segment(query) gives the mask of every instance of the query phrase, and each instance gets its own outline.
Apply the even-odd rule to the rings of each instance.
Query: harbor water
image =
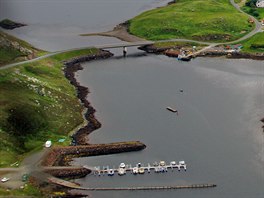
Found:
[[[75,164],[80,165],[117,167],[122,162],[134,165],[139,162],[143,164],[160,160],[171,161],[185,160],[188,166],[187,172],[177,171],[160,174],[155,173],[140,175],[114,176],[114,177],[90,175],[83,179],[75,180],[84,186],[101,187],[156,186],[178,185],[202,183],[212,183],[217,184],[217,188],[202,190],[152,191],[136,192],[113,192],[113,197],[211,197],[250,197],[259,198],[263,197],[264,171],[264,145],[262,127],[260,120],[264,116],[263,99],[264,94],[263,83],[264,71],[263,62],[250,60],[230,60],[223,58],[197,58],[189,62],[181,62],[174,58],[169,58],[162,55],[148,55],[135,49],[128,49],[128,58],[122,58],[121,49],[113,52],[117,55],[111,59],[84,63],[84,69],[75,75],[82,85],[89,87],[91,93],[88,95],[88,99],[97,111],[96,116],[102,124],[102,128],[89,135],[91,143],[102,143],[132,140],[140,140],[148,146],[144,151],[131,153],[75,159]],[[94,197],[108,197],[110,192],[93,192]],[[167,110],[168,105],[178,110],[178,115]]]

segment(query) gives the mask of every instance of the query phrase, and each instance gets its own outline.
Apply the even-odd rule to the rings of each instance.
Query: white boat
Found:
[[[186,165],[185,162],[186,161],[179,161],[179,165],[182,166]]]
[[[167,108],[166,106],[166,109],[174,113],[179,112],[177,110],[173,108],[168,106]]]
[[[132,172],[133,174],[137,174],[138,172],[138,167],[133,167]]]
[[[114,170],[113,169],[109,169],[107,172],[108,176],[113,176],[114,174]]]
[[[125,163],[120,163],[119,167],[121,168],[125,168],[126,167]]]
[[[4,177],[1,179],[1,182],[6,182],[10,180],[10,178]]]
[[[144,174],[145,171],[143,167],[140,167],[138,170],[139,175],[140,174]]]
[[[159,165],[161,166],[165,166],[166,165],[165,161],[160,161]]]
[[[126,170],[123,168],[119,168],[118,171],[118,175],[121,175],[119,176],[124,175],[126,174]]]
[[[175,161],[171,161],[170,164],[172,166],[176,166],[176,162]]]

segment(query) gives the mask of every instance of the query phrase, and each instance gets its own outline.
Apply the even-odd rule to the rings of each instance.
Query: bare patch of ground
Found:
[[[95,33],[81,34],[81,36],[101,36],[114,37],[119,39],[123,41],[130,42],[134,42],[145,41],[145,39],[141,38],[138,37],[133,35],[128,32],[128,27],[127,23],[124,23],[117,25],[114,29],[110,31],[104,32]]]

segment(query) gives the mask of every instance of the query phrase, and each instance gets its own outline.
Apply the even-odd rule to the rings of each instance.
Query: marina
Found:
[[[117,173],[120,176],[126,175],[126,173],[130,173],[135,175],[138,174],[144,174],[145,172],[150,173],[153,171],[156,173],[163,173],[168,172],[168,169],[181,171],[182,170],[186,171],[187,170],[187,166],[185,162],[186,161],[179,161],[177,164],[176,161],[172,161],[168,164],[167,165],[165,161],[161,161],[158,163],[159,162],[155,162],[152,164],[148,163],[145,167],[142,163],[137,163],[135,167],[130,164],[120,163],[120,164],[117,169],[116,167],[111,168],[108,166],[101,166],[103,167],[97,166],[92,169],[92,173],[95,175],[100,176],[108,175],[109,176],[113,176]],[[89,167],[83,166],[87,169]]]

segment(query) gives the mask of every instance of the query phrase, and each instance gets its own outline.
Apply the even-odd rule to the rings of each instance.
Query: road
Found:
[[[114,48],[126,46],[139,46],[145,44],[151,44],[154,42],[150,41],[144,41],[140,42],[124,42],[112,44],[99,45],[95,46],[90,46],[86,47],[69,49],[60,51],[52,52],[48,54],[29,60],[16,63],[10,64],[0,67],[0,70],[2,70],[13,67],[21,65],[26,63],[30,63],[49,57],[56,55],[61,53],[90,48],[96,48],[101,49]],[[240,12],[245,14],[249,17],[253,19],[255,24],[255,29],[243,37],[237,40],[229,42],[219,43],[214,43],[198,41],[194,40],[184,39],[178,39],[162,40],[158,42],[169,42],[173,41],[188,42],[195,42],[195,43],[208,45],[212,47],[218,45],[225,44],[229,44],[242,41],[251,37],[256,34],[256,33],[261,32],[262,26],[260,22],[255,18],[241,10],[238,4],[235,3],[234,0],[230,0],[230,3]]]

